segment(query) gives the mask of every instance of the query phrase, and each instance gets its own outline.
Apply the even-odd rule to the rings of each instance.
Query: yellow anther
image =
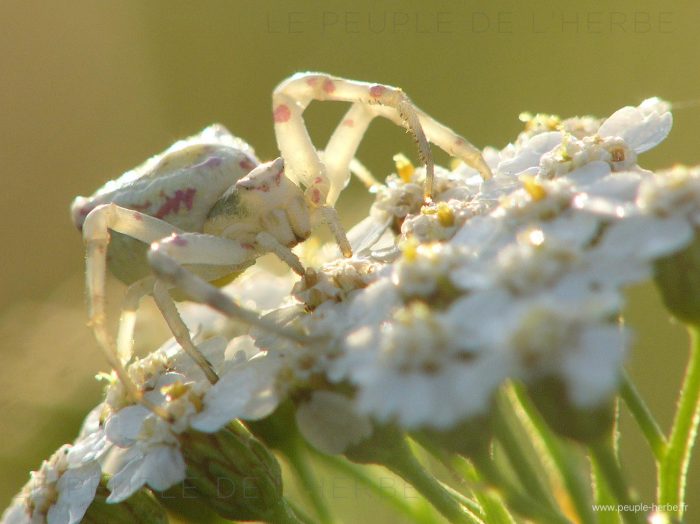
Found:
[[[413,262],[417,259],[418,253],[419,244],[414,238],[408,238],[401,246],[401,248],[404,260],[408,262]]]
[[[394,318],[399,322],[406,325],[412,324],[417,320],[430,320],[432,316],[431,310],[427,304],[419,301],[413,301],[404,308],[397,311]]]
[[[177,400],[186,394],[190,391],[190,387],[182,382],[178,381],[171,384],[161,387],[161,392],[166,398],[169,401]]]
[[[562,120],[556,115],[538,113],[534,115],[528,112],[522,112],[518,117],[521,122],[525,123],[525,131],[531,131],[539,129],[553,131],[559,129]]]
[[[415,168],[409,159],[403,154],[400,153],[393,156],[393,159],[395,163],[397,173],[402,180],[406,183],[411,182],[415,169]]]
[[[202,411],[204,406],[203,405],[202,399],[197,395],[193,393],[189,397],[189,401],[194,405],[195,409],[198,413]]]
[[[437,208],[437,217],[439,222],[441,226],[446,227],[450,227],[454,225],[455,221],[455,216],[453,211],[446,202],[439,202]]]
[[[535,180],[535,177],[527,175],[521,177],[522,182],[524,188],[534,201],[538,201],[542,200],[547,197],[547,192],[544,186]]]
[[[571,161],[572,157],[570,156],[567,148],[571,139],[571,135],[565,134],[562,139],[562,143],[559,147],[557,151],[559,158],[559,162],[564,162]]]

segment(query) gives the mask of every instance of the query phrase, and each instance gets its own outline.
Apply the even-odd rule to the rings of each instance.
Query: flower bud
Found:
[[[107,487],[108,477],[104,475],[97,488],[94,499],[85,514],[81,522],[85,524],[100,524],[108,522],[112,524],[166,524],[168,520],[166,512],[147,489],[141,489],[125,500],[116,504],[112,504],[105,502],[110,493]]]
[[[166,510],[172,521],[183,522],[196,522],[200,524],[220,524],[222,520],[219,516],[208,504],[206,500],[198,493],[196,489],[185,480],[164,491],[153,491],[153,494]]]
[[[473,417],[456,425],[452,428],[445,430],[428,429],[420,432],[415,438],[420,442],[425,442],[431,445],[436,445],[451,453],[456,453],[466,457],[470,457],[487,452],[493,435],[492,418],[490,414]]]
[[[654,267],[655,275],[655,280],[667,308],[673,315],[683,322],[700,326],[700,236],[696,234],[694,240],[684,249],[664,258],[657,260]]]
[[[274,412],[263,419],[245,422],[247,428],[270,449],[285,451],[294,446],[296,442],[300,437],[296,425],[294,404],[291,401],[287,400],[280,404]]]
[[[400,457],[404,455],[408,449],[404,438],[404,434],[394,425],[384,425],[374,424],[371,435],[364,440],[356,444],[351,445],[345,450],[344,455],[352,462],[363,464],[380,464],[384,465],[391,464],[395,461],[396,457]]]
[[[612,398],[595,407],[583,408],[573,405],[568,399],[565,382],[553,377],[539,380],[528,385],[528,392],[534,403],[553,430],[559,434],[585,444],[592,443],[610,433],[614,420],[614,406]]]
[[[282,483],[280,467],[274,455],[238,422],[233,422],[217,433],[204,433],[191,430],[179,435],[181,450],[187,464],[187,482],[195,487],[199,493],[214,510],[222,517],[233,520],[251,520],[274,521],[275,517],[286,506],[282,494]]]

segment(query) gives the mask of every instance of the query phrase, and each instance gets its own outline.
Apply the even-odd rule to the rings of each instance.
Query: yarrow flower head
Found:
[[[31,474],[31,478],[4,514],[2,521],[7,524],[31,524],[44,522],[74,524],[81,522],[94,497],[101,478],[101,470],[98,462],[90,462],[78,467],[70,467],[68,457],[71,450],[71,445],[65,445],[55,452],[50,459],[44,461],[39,469]]]
[[[88,415],[84,424],[83,430],[73,444],[66,444],[60,448],[34,472],[30,473],[30,479],[2,516],[2,522],[6,524],[64,524],[117,522],[127,518],[138,524],[162,524],[167,522],[164,510],[146,490],[134,489],[129,499],[118,504],[105,505],[106,500],[111,496],[103,459],[110,446],[106,443],[103,432],[98,431],[100,415],[104,413],[104,405],[100,405]]]
[[[95,491],[105,473],[106,504],[117,504],[130,501],[145,488],[163,491],[185,480],[187,472],[197,468],[199,456],[190,444],[194,439],[205,440],[210,437],[197,437],[200,429],[216,432],[205,445],[194,449],[218,448],[223,437],[225,442],[243,442],[250,447],[254,440],[249,434],[223,427],[230,421],[253,413],[252,418],[269,413],[269,409],[257,407],[260,403],[246,395],[247,402],[225,406],[229,415],[221,424],[206,423],[220,406],[207,404],[206,395],[212,388],[199,367],[193,364],[174,341],[170,341],[157,351],[131,364],[128,369],[130,377],[144,394],[145,405],[158,407],[157,411],[129,402],[122,384],[113,376],[107,376],[106,401],[95,409],[86,420],[83,431],[73,446],[65,446],[35,474],[21,496],[24,506],[17,504],[12,508],[12,515],[18,514],[26,506],[30,515],[49,515],[49,522],[79,522],[95,495]],[[230,368],[235,373],[241,363],[258,353],[257,349],[245,346],[246,338],[237,337],[229,350],[222,336],[198,341],[199,348],[219,373]],[[265,499],[265,504],[272,512],[274,498],[281,500],[279,469],[273,457],[268,453],[269,476],[276,490]],[[234,498],[228,497],[221,509],[233,518],[262,517],[244,503],[233,510]],[[267,456],[257,449],[255,455],[240,453],[240,459],[252,468],[241,468],[241,472],[253,478],[253,467]],[[219,477],[232,469],[224,459],[218,471]],[[51,520],[57,512],[70,512],[70,519]],[[236,475],[224,477],[229,484],[236,481]],[[200,469],[196,478],[207,477]],[[44,522],[38,518],[27,522]]]
[[[605,412],[617,390],[632,334],[617,321],[624,305],[623,289],[655,274],[672,302],[680,300],[671,280],[674,257],[690,256],[700,222],[700,169],[679,167],[655,173],[638,166],[640,155],[665,139],[673,123],[668,104],[652,98],[636,107],[624,107],[606,119],[522,115],[527,128],[503,149],[487,148],[483,154],[494,176],[484,182],[475,169],[462,164],[436,169],[432,200],[424,199],[425,168],[415,168],[404,156],[396,156],[396,173],[375,189],[376,197],[368,217],[349,232],[355,256],[345,260],[335,249],[300,247],[314,264],[301,279],[255,270],[230,285],[226,292],[264,313],[263,320],[304,336],[296,340],[259,327],[248,330],[196,304],[180,308],[197,346],[219,378],[213,384],[174,341],[127,366],[128,375],[144,397],[136,405],[116,376],[108,376],[105,401],[91,413],[78,440],[45,462],[4,517],[5,522],[52,522],[79,522],[106,474],[107,503],[123,503],[142,489],[166,490],[196,472],[198,489],[224,517],[271,520],[284,508],[279,467],[275,459],[239,421],[250,422],[277,416],[279,406],[293,406],[300,435],[326,454],[345,453],[374,438],[378,430],[447,435],[489,417],[498,388],[506,381],[517,381],[534,391],[557,387],[557,399],[568,412]],[[216,500],[211,478],[226,471],[242,474],[253,470],[263,502]]]
[[[234,418],[255,419],[269,415],[285,398],[316,398],[304,406],[330,405],[336,394],[360,416],[408,428],[449,428],[488,411],[495,389],[508,378],[534,384],[548,376],[563,382],[569,403],[582,408],[605,402],[615,391],[629,335],[614,322],[623,305],[622,288],[651,275],[654,261],[682,249],[693,238],[691,219],[698,203],[690,181],[669,183],[665,174],[656,175],[639,167],[637,156],[662,141],[670,131],[671,117],[666,103],[652,98],[637,107],[627,107],[602,120],[589,117],[564,120],[540,115],[528,119],[527,128],[511,146],[484,152],[494,176],[484,183],[473,169],[461,164],[450,170],[437,168],[432,204],[425,205],[421,188],[425,170],[413,167],[405,157],[397,156],[397,173],[376,189],[376,200],[367,219],[348,235],[361,248],[351,260],[336,259],[331,249],[314,256],[320,268],[308,272],[289,294],[267,304],[270,320],[310,334],[316,342],[305,345],[253,329],[254,338],[234,339],[233,345],[247,344],[246,357],[225,363],[220,381],[215,386],[190,384],[186,398],[195,397],[201,405],[191,407],[185,426],[216,432]],[[314,417],[302,416],[302,430],[322,442],[323,427],[308,427]],[[170,445],[161,434],[156,449]],[[187,382],[170,374],[173,383]],[[146,409],[131,408],[147,417]],[[327,398],[311,392],[328,391]],[[160,432],[149,426],[154,439]]]
[[[320,291],[298,291],[296,295],[308,308],[289,322],[316,334],[329,334],[314,355],[323,365],[313,372],[323,376],[331,390],[344,384],[352,384],[356,410],[384,423],[392,421],[408,429],[424,427],[447,428],[487,411],[496,388],[508,378],[535,384],[544,377],[555,377],[564,384],[567,398],[574,406],[587,407],[605,402],[616,390],[629,335],[614,322],[623,305],[622,292],[625,285],[650,277],[654,261],[680,249],[692,239],[691,227],[678,208],[665,214],[650,210],[648,185],[662,178],[637,166],[637,156],[662,141],[670,130],[671,116],[665,103],[653,98],[636,107],[624,108],[605,120],[537,118],[512,146],[485,152],[495,176],[482,183],[474,170],[462,165],[451,171],[437,168],[433,205],[424,205],[421,191],[422,169],[413,169],[402,156],[397,159],[397,171],[378,192],[370,217],[393,233],[391,242],[382,241],[357,256],[357,263],[372,267],[372,278],[337,281],[338,262],[332,261],[312,274]],[[290,352],[286,341],[269,342],[264,358]]]

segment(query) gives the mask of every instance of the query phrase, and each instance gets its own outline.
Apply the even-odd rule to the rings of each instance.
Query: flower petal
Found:
[[[94,462],[81,467],[67,470],[58,481],[57,486],[59,493],[59,498],[54,508],[60,509],[61,516],[67,514],[69,518],[66,522],[69,524],[76,524],[80,522],[88,508],[94,499],[96,490],[101,478],[101,469],[98,463]],[[51,522],[50,514],[48,521]]]
[[[108,418],[105,424],[105,433],[107,438],[116,445],[122,447],[129,447],[136,441],[144,421],[151,413],[148,409],[140,405],[133,405],[122,409]]]
[[[302,404],[297,408],[296,419],[300,431],[310,444],[320,451],[329,454],[338,454],[344,452],[349,446],[360,443],[372,434],[372,425],[368,417],[358,413],[351,399],[345,396],[329,391],[315,391],[308,402]]]
[[[617,111],[606,120],[601,126],[598,133],[602,137],[610,136],[622,138],[633,149],[638,153],[644,152],[654,147],[664,140],[670,132],[673,121],[672,115],[658,99],[648,99],[638,107],[627,106]]]

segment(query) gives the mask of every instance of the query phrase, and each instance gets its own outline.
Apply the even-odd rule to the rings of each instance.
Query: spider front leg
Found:
[[[415,108],[422,127],[429,141],[437,146],[451,156],[459,159],[479,172],[483,180],[489,180],[493,175],[480,150],[463,137],[456,133],[451,129],[434,119],[419,108]],[[402,119],[400,114],[390,107],[382,106],[372,106],[371,110],[375,112],[377,116],[381,116],[390,120],[400,126],[407,127],[406,122]]]
[[[202,370],[210,383],[215,384],[219,378],[211,364],[196,347],[191,338],[189,329],[182,319],[174,302],[169,293],[167,285],[161,280],[155,282],[152,292],[155,301],[164,318],[175,338],[185,352]]]
[[[93,329],[96,338],[108,361],[126,390],[127,395],[133,402],[144,402],[142,394],[128,376],[125,365],[131,357],[131,353],[119,353],[113,338],[109,333],[106,324],[105,301],[105,287],[107,267],[107,250],[110,239],[110,230],[117,231],[142,242],[149,243],[180,230],[172,225],[147,215],[111,204],[106,204],[97,207],[88,214],[83,225],[83,236],[86,247],[86,284],[88,296],[89,324]],[[125,347],[131,348],[125,343],[121,343]],[[157,406],[148,406],[156,410]],[[141,292],[137,291],[134,296]]]
[[[410,126],[397,110],[391,107],[378,104],[370,105],[355,103],[340,122],[330,139],[323,155],[329,178],[338,182],[328,196],[328,204],[332,205],[347,182],[349,177],[348,168],[354,157],[364,134],[372,120],[377,117],[382,117],[410,130]],[[491,178],[492,174],[480,151],[467,140],[434,119],[418,108],[414,108],[421,125],[429,142],[435,144],[451,156],[461,160],[478,171],[484,180]],[[432,197],[433,174],[429,168],[426,172],[426,186],[424,192],[427,200]]]
[[[350,165],[356,155],[361,141],[369,125],[376,115],[369,106],[361,103],[354,103],[344,116],[329,140],[323,152],[323,163],[325,164],[328,177],[332,182],[326,201],[329,206],[333,206],[337,200],[342,189],[347,185],[350,175]],[[376,182],[363,180],[366,185]]]
[[[181,290],[193,300],[205,304],[230,317],[300,343],[308,343],[310,338],[292,329],[284,327],[260,317],[257,312],[238,305],[230,297],[201,277],[182,266],[201,267],[209,267],[218,266],[227,270],[236,269],[240,271],[254,262],[258,253],[253,245],[244,244],[230,239],[197,233],[184,233],[175,235],[153,243],[148,253],[148,260],[157,277],[168,284]],[[268,246],[272,237],[262,233],[257,236],[264,239],[263,243]],[[284,257],[296,257],[290,250]],[[301,266],[297,258],[295,265]],[[285,248],[280,245],[278,249]]]
[[[123,356],[128,355],[127,361],[133,353],[133,336],[137,312],[141,299],[148,294],[152,294],[155,302],[173,335],[185,352],[202,370],[209,381],[213,384],[217,382],[219,378],[209,362],[196,347],[191,338],[188,328],[182,319],[165,285],[153,277],[147,277],[129,286],[123,304],[119,324],[119,330],[117,340],[117,353],[124,362]]]
[[[345,162],[350,150],[354,152],[371,119],[377,116],[383,116],[408,129],[414,136],[418,144],[421,160],[426,166],[425,198],[428,202],[432,197],[433,163],[428,140],[477,169],[485,180],[491,176],[490,169],[477,149],[467,141],[417,108],[399,88],[344,79],[320,73],[302,73],[293,76],[278,86],[273,95],[273,112],[278,145],[291,171],[291,175],[304,184],[312,200],[330,195],[332,199],[326,199],[326,203],[332,203],[347,180],[347,166],[335,165],[332,171],[326,171],[321,163],[305,128],[302,113],[312,100],[333,100],[351,102],[365,106],[367,111],[351,108],[357,118],[345,118],[336,132],[347,140],[346,151],[340,164]],[[343,126],[355,127],[357,131],[343,130]],[[331,156],[327,151],[324,157],[327,161]]]
[[[86,270],[90,323],[110,365],[114,369],[132,401],[144,403],[144,399],[128,376],[125,366],[132,357],[132,343],[136,312],[140,301],[143,296],[153,293],[157,304],[170,328],[183,349],[200,367],[210,381],[215,383],[218,378],[211,366],[192,343],[189,333],[169,295],[157,286],[154,277],[146,277],[130,285],[127,291],[120,320],[118,336],[116,345],[106,326],[105,301],[105,285],[107,266],[107,249],[110,239],[110,231],[116,232],[147,245],[183,231],[171,224],[148,215],[112,204],[107,204],[91,210],[83,225],[83,235],[87,247]],[[208,252],[212,265],[217,266],[220,274],[212,274],[213,279],[251,265],[255,259],[250,257],[250,250],[241,252],[240,245],[238,250],[231,253]],[[157,411],[157,406],[148,406]]]
[[[324,204],[333,185],[338,186],[342,184],[342,180],[329,179],[325,169],[311,141],[305,126],[302,114],[312,100],[333,100],[349,102],[359,102],[365,105],[374,104],[382,104],[394,108],[407,123],[418,144],[421,161],[425,163],[429,178],[433,170],[433,163],[428,142],[423,131],[414,106],[400,89],[388,86],[376,85],[339,78],[319,73],[304,73],[295,75],[280,84],[273,92],[273,115],[278,146],[289,170],[287,175],[304,184],[310,201],[316,205]]]
[[[122,304],[117,339],[117,355],[121,362],[128,362],[133,354],[133,349],[134,335],[136,320],[136,315],[142,298],[152,293],[155,280],[154,276],[149,276],[134,283],[129,286]]]

